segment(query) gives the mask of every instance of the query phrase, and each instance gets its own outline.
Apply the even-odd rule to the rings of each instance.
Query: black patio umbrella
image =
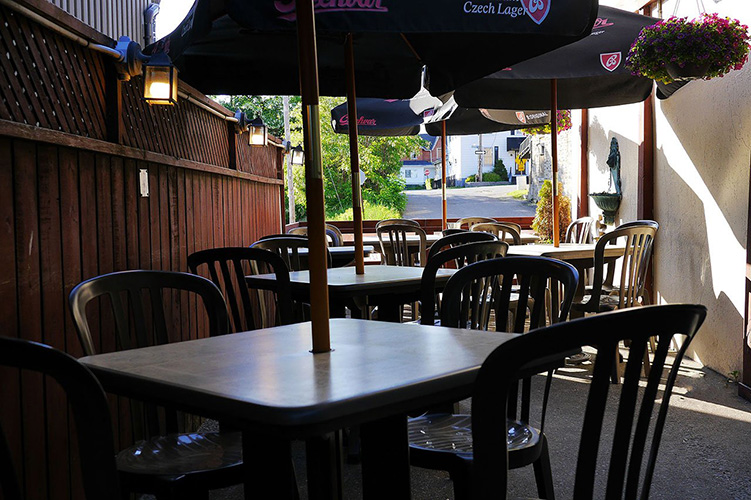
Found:
[[[619,105],[643,101],[651,93],[653,82],[649,79],[633,76],[625,67],[625,58],[632,43],[643,27],[656,23],[658,19],[600,5],[597,20],[589,36],[575,43],[517,64],[460,87],[455,91],[454,96],[458,104],[465,107],[505,109],[522,107],[526,109],[551,109],[551,116],[556,116],[557,109],[580,109]],[[557,169],[557,127],[552,127],[553,185],[553,236],[555,246],[559,243]]]
[[[175,31],[150,50],[166,52],[181,71],[180,77],[203,92],[211,94],[247,94],[302,95],[309,225],[314,352],[328,351],[328,323],[322,320],[328,315],[322,173],[318,101],[318,95],[346,95],[354,103],[356,79],[360,95],[367,97],[411,97],[419,90],[424,65],[429,75],[429,88],[436,93],[443,93],[503,67],[577,40],[589,34],[597,13],[597,0],[511,0],[483,5],[452,0],[364,0],[360,1],[282,0],[198,0],[189,15]],[[361,208],[357,191],[359,184],[353,174],[353,199],[356,227]],[[515,49],[500,51],[492,57],[478,47],[505,47]],[[355,230],[357,250],[362,247],[361,228]],[[356,159],[356,136],[350,138],[352,157]],[[360,168],[353,162],[352,171],[356,174]],[[351,119],[356,120],[353,105]]]
[[[423,65],[428,69],[428,88],[436,96],[504,67],[583,38],[589,33],[597,13],[597,0],[534,0],[544,8],[530,13],[530,0],[510,0],[482,5],[452,0],[368,0],[364,1],[315,1],[319,82],[321,95],[341,96],[347,93],[344,48],[346,35],[352,32],[358,96],[362,97],[411,98],[420,90]],[[232,94],[295,95],[299,93],[299,72],[297,60],[296,15],[294,0],[198,0],[185,21],[172,33],[156,44],[156,50],[166,51],[180,70],[180,78],[208,94]],[[494,47],[492,54],[478,48]]]
[[[450,93],[438,98],[432,96],[423,88],[418,94],[411,99],[402,100],[388,99],[360,98],[356,100],[358,129],[360,135],[379,136],[394,136],[417,135],[423,127],[429,136],[441,136],[444,146],[448,135],[458,135],[481,134],[520,129],[540,124],[549,123],[549,111],[526,111],[492,110],[494,116],[490,117],[491,110],[458,107]],[[344,103],[331,110],[332,126],[336,133],[348,133],[348,103]],[[447,221],[446,184],[442,181],[442,222],[445,230]],[[442,179],[446,179],[445,145],[442,150]]]
[[[358,134],[372,136],[401,136],[416,135],[420,133],[421,127],[445,104],[440,99],[432,96],[423,88],[417,95],[410,99],[394,99],[360,98],[356,100]],[[331,121],[332,127],[336,133],[344,134],[349,133],[348,102],[334,107],[331,111]]]
[[[561,109],[580,109],[619,105],[643,101],[652,90],[652,80],[634,76],[625,67],[625,59],[631,44],[644,26],[655,24],[659,19],[641,15],[606,6],[600,6],[597,20],[589,36],[577,42],[514,65],[457,88],[453,96],[459,105],[472,108],[512,109],[516,108],[550,110],[550,79],[558,80],[558,103]]]
[[[458,106],[452,98],[436,98],[423,90],[411,99],[392,99],[358,98],[356,102],[358,130],[359,135],[378,136],[403,136],[420,134],[423,128],[428,135],[441,137],[444,124],[448,135],[460,135],[481,134],[520,129],[541,124],[549,123],[549,110],[526,111],[477,109]],[[349,133],[348,103],[344,103],[331,109],[331,122],[335,133]]]

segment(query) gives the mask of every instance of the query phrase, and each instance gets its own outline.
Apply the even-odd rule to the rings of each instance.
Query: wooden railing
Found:
[[[415,219],[426,232],[430,233],[437,232],[442,230],[442,220],[440,219]],[[495,219],[499,221],[515,222],[521,225],[523,229],[530,229],[534,217],[527,216],[525,217],[496,217]],[[353,221],[328,221],[326,222],[337,227],[344,233],[353,233]],[[375,227],[378,222],[377,220],[363,220],[363,231],[366,233],[375,233]],[[286,232],[295,227],[306,225],[305,221],[286,225]],[[450,218],[448,222],[456,222],[458,218]]]

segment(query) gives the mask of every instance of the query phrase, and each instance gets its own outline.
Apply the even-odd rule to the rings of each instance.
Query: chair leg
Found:
[[[620,383],[621,369],[622,362],[621,361],[621,356],[619,348],[619,345],[616,345],[615,350],[615,361],[613,365],[613,371],[611,375],[611,380],[613,384],[617,385]]]
[[[655,337],[649,337],[649,344],[645,350],[644,355],[644,369],[645,377],[649,377],[651,370],[651,364],[649,356],[649,351],[655,352],[656,348]]]
[[[455,467],[450,471],[450,477],[453,483],[454,495],[454,500],[468,500],[472,499],[470,472],[470,463],[465,463],[464,465]]]
[[[543,499],[551,500],[555,499],[551,465],[550,462],[549,451],[546,437],[542,434],[541,438],[543,441],[543,446],[541,454],[537,461],[533,462],[533,466],[538,493],[538,496]]]

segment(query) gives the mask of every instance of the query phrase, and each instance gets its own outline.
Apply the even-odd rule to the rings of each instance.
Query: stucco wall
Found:
[[[709,316],[692,346],[693,357],[722,374],[741,369],[743,329],[745,255],[751,148],[751,64],[720,79],[692,82],[665,101],[656,103],[655,218],[660,224],[655,251],[655,285],[658,301],[662,303],[702,303],[708,307]],[[613,135],[619,139],[622,161],[622,180],[624,195],[617,223],[636,219],[638,150],[641,104],[590,111],[590,193],[607,187],[607,172],[604,168],[610,139]],[[708,11],[740,19],[744,24],[751,24],[751,3],[746,0],[716,0],[703,3]],[[683,2],[676,13],[680,16],[694,17],[698,14],[696,2]],[[665,2],[663,12],[666,17],[674,12],[675,2]],[[625,5],[621,0],[619,7],[635,10],[639,4]],[[600,212],[591,204],[591,214]]]
[[[610,151],[610,143],[613,137],[617,139],[621,158],[621,185],[623,194],[619,210],[616,216],[615,224],[635,220],[637,211],[638,167],[638,152],[641,118],[641,103],[590,110],[589,133],[589,193],[615,191],[614,186],[609,188],[610,169],[606,162]],[[602,212],[590,198],[589,203],[589,214],[596,218]]]

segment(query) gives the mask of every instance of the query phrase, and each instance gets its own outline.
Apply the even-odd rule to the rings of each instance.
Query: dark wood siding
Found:
[[[192,95],[174,107],[149,107],[139,98],[141,79],[134,79],[121,86],[121,126],[112,143],[108,127],[105,77],[113,60],[49,31],[6,8],[0,7],[0,114],[0,334],[44,342],[78,357],[83,354],[67,306],[67,296],[75,285],[91,276],[126,269],[158,269],[187,271],[187,255],[197,250],[226,245],[247,246],[264,234],[280,232],[281,149],[276,146],[250,149],[244,136],[234,137],[234,126],[193,102],[200,102],[226,115],[231,114],[186,85],[180,91]],[[51,381],[26,373],[0,368],[0,425],[6,433],[26,499],[74,499],[83,497],[73,427],[62,391]],[[174,295],[168,317],[173,340],[193,339],[205,335],[203,319],[197,312],[195,300],[183,294]],[[136,431],[131,427],[127,400],[110,397],[116,444],[122,447],[132,444]],[[105,334],[95,335],[96,347],[103,351],[115,349],[113,337]],[[140,197],[139,170],[148,170],[150,197]],[[97,311],[97,322],[108,322],[106,310]]]

